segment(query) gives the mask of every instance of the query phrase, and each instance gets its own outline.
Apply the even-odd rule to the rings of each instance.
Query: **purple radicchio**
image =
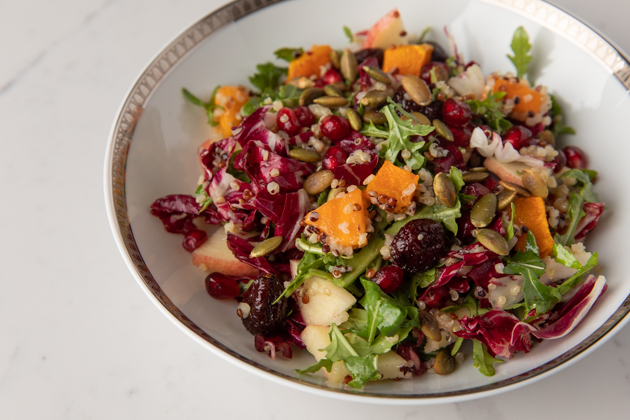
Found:
[[[292,350],[290,342],[291,338],[283,335],[279,335],[270,337],[265,337],[259,334],[255,335],[254,343],[255,347],[258,352],[267,352],[269,357],[275,360],[277,352],[280,352],[285,358],[292,359]]]
[[[277,134],[268,129],[265,118],[272,106],[263,106],[249,116],[245,118],[239,126],[233,130],[235,140],[245,149],[252,140],[256,140],[260,144],[267,146],[270,151],[279,155],[286,156],[288,152],[287,144],[284,139]]]
[[[590,231],[595,228],[599,218],[603,212],[605,207],[605,203],[584,203],[582,208],[585,214],[579,221],[576,227],[575,241],[579,241],[585,238],[586,234]]]

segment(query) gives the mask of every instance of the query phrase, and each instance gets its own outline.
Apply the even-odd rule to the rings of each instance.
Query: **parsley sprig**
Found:
[[[524,28],[520,25],[516,30],[513,36],[511,47],[514,54],[508,56],[516,68],[518,78],[525,77],[529,69],[529,64],[533,58],[531,54],[529,54],[532,46],[529,40],[529,37]]]

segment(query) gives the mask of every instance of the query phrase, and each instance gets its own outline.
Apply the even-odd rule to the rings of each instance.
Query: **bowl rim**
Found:
[[[443,392],[434,394],[390,395],[345,389],[336,389],[318,385],[273,370],[241,355],[214,339],[180,311],[159,286],[146,265],[135,241],[126,208],[125,181],[126,160],[136,125],[147,102],[167,74],[205,39],[223,27],[261,9],[286,0],[234,0],[201,18],[173,38],[142,70],[122,101],[109,134],[104,163],[104,193],[106,212],[115,242],[129,270],[144,292],[160,311],[188,336],[218,356],[250,372],[279,384],[307,391],[314,394],[351,401],[382,404],[415,405],[457,402],[486,397],[531,384],[571,365],[597,349],[630,321],[630,295],[602,325],[578,345],[545,364],[516,376],[490,384],[458,391]],[[542,0],[471,0],[495,5],[520,15],[566,38],[588,53],[609,71],[630,91],[630,61],[627,55],[597,31],[559,7]]]

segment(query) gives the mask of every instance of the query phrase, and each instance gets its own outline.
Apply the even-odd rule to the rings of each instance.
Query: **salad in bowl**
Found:
[[[192,263],[204,272],[207,292],[215,299],[234,299],[234,310],[258,350],[274,358],[291,358],[295,349],[306,349],[316,360],[295,374],[324,374],[329,383],[359,388],[376,379],[407,379],[431,373],[449,375],[469,356],[482,374],[492,376],[498,364],[531,350],[542,340],[559,339],[573,331],[606,289],[606,277],[589,274],[599,261],[597,253],[587,251],[582,241],[595,227],[605,207],[592,188],[598,174],[589,168],[586,152],[574,146],[558,147],[557,139],[575,132],[563,122],[562,112],[550,89],[527,78],[532,46],[524,28],[516,28],[510,47],[514,71],[483,69],[473,61],[465,61],[451,36],[448,48],[430,40],[430,31],[407,33],[398,10],[391,11],[368,30],[354,33],[345,27],[350,43],[340,50],[328,45],[280,48],[274,53],[288,65],[260,64],[250,80],[254,90],[241,86],[218,86],[206,102],[184,88],[183,95],[193,104],[204,107],[218,137],[203,141],[198,150],[201,175],[193,194],[174,194],[157,199],[149,208],[169,232],[183,235],[183,247],[192,253]]]

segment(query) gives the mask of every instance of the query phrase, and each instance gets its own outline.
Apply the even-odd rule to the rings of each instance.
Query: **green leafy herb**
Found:
[[[322,367],[324,368],[329,372],[331,372],[333,364],[334,363],[330,360],[324,358],[319,361],[315,364],[305,369],[301,370],[296,369],[295,372],[301,374],[313,373],[317,373]]]
[[[422,44],[423,43],[426,36],[427,36],[431,29],[431,26],[427,26],[422,32],[417,42],[418,44]]]
[[[511,210],[510,222],[508,225],[506,229],[506,238],[508,241],[514,237],[514,227],[515,207],[513,201],[511,204],[510,202]]]
[[[205,197],[205,199],[200,209],[199,208],[199,213],[203,212],[213,201],[211,198],[204,189],[202,184],[200,184],[197,188],[194,194],[194,195],[198,195],[203,194]]]
[[[432,268],[426,271],[414,274],[411,281],[410,296],[413,301],[417,301],[417,291],[418,287],[422,288],[426,288],[435,281],[437,272],[437,268]]]
[[[290,62],[304,53],[303,48],[283,48],[273,51],[277,58]]]
[[[463,180],[463,176],[460,170],[456,167],[452,166],[449,173],[449,177],[455,188],[456,192],[459,192],[461,189],[465,184]]]
[[[584,266],[563,246],[559,244],[555,244],[553,248],[553,256],[556,261],[568,267],[577,269],[576,273],[557,287],[558,291],[563,295],[567,293],[575,287],[580,281],[582,277],[598,264],[598,253],[593,253]]]
[[[461,204],[459,199],[457,199],[456,204],[452,207],[447,207],[438,202],[432,206],[426,206],[419,211],[413,216],[407,218],[403,222],[408,222],[417,219],[429,219],[443,223],[445,227],[455,235],[456,235],[458,230],[457,219],[461,217]]]
[[[280,87],[280,81],[282,77],[287,75],[287,68],[276,67],[273,63],[265,63],[256,65],[257,71],[253,76],[249,77],[251,83],[260,90],[260,96],[270,96],[274,91]]]
[[[451,351],[451,356],[455,356],[461,347],[462,344],[464,340],[462,337],[458,337]]]
[[[328,195],[330,191],[330,188],[328,188],[319,194],[317,201],[317,206],[319,207],[326,203],[328,198]]]
[[[553,95],[549,95],[551,99],[551,103],[552,105],[549,114],[551,118],[553,123],[552,128],[552,132],[556,140],[560,135],[567,134],[576,134],[575,130],[571,127],[564,124],[564,119],[561,107]]]
[[[348,37],[349,41],[349,43],[352,43],[354,41],[354,37],[352,32],[350,28],[347,26],[343,26],[343,30],[345,35]]]
[[[501,111],[503,104],[503,99],[507,92],[496,91],[498,92],[491,93],[483,100],[469,100],[465,102],[471,107],[472,113],[482,118],[492,130],[496,131],[500,134],[511,127],[513,125],[506,119],[506,115]]]
[[[345,359],[344,364],[354,379],[347,384],[351,387],[358,389],[363,387],[367,381],[379,379],[383,376],[377,371],[377,363],[378,355],[368,355],[363,357],[351,356]]]
[[[563,245],[572,245],[575,241],[576,230],[579,220],[586,215],[583,209],[584,203],[591,203],[598,202],[599,198],[592,190],[593,185],[588,174],[581,170],[577,169],[572,169],[562,174],[558,179],[567,178],[575,178],[580,186],[579,192],[571,194],[569,205],[567,212],[567,227],[563,235],[555,234],[554,241]]]
[[[494,367],[494,363],[503,363],[504,361],[493,357],[490,355],[485,345],[477,340],[473,340],[473,366],[479,369],[480,373],[481,373],[487,376],[493,376],[496,372]]]
[[[210,98],[208,102],[204,102],[195,96],[185,88],[182,88],[182,93],[186,100],[195,105],[205,108],[209,124],[213,126],[217,126],[219,124],[214,119],[213,113],[215,109],[223,109],[223,107],[215,104],[214,100],[217,92],[221,86],[217,85],[212,92]]]
[[[528,34],[522,26],[517,28],[513,36],[511,47],[514,55],[507,55],[514,65],[517,71],[517,77],[522,78],[527,74],[529,64],[533,58],[529,53],[532,47],[530,43]]]

